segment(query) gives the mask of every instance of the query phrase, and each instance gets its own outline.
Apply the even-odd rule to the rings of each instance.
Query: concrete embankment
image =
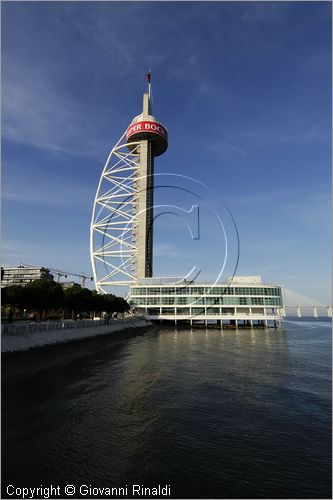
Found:
[[[71,343],[95,338],[115,335],[115,334],[131,330],[136,331],[153,325],[149,322],[141,318],[132,317],[118,320],[113,320],[110,324],[106,325],[87,328],[70,328],[66,329],[32,333],[28,335],[24,335],[2,334],[1,339],[1,350],[2,354],[29,351],[37,348],[50,347],[58,345]]]

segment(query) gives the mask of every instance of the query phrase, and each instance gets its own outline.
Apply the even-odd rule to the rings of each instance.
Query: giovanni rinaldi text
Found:
[[[147,487],[141,484],[126,485],[122,487],[99,487],[85,484],[79,485],[75,485],[69,484],[63,487],[54,485],[33,487],[19,487],[11,484],[6,487],[8,497],[16,498],[29,499],[42,498],[46,499],[55,497],[64,498],[74,497],[76,495],[101,498],[110,497],[128,498],[145,497],[169,497],[171,494],[171,486],[167,484],[151,486]]]

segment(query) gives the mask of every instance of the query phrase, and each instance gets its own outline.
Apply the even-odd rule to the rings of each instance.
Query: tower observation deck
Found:
[[[153,269],[153,216],[154,194],[154,158],[164,153],[168,146],[168,135],[165,126],[152,115],[151,88],[151,77],[149,72],[147,76],[148,82],[148,92],[144,92],[142,113],[134,118],[125,132],[111,151],[103,170],[99,183],[95,199],[92,216],[90,234],[90,252],[96,288],[100,293],[107,293],[110,286],[122,286],[131,284],[139,279],[152,277]]]

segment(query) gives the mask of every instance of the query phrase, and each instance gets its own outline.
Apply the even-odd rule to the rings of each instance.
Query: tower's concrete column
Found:
[[[153,195],[154,181],[153,177],[154,173],[154,159],[151,153],[151,144],[147,141],[141,141],[140,146],[140,166],[138,184],[137,183],[138,191],[137,212],[138,216],[137,237],[137,263],[136,270],[137,278],[152,277],[153,243]]]
[[[152,153],[152,146],[150,141],[143,139],[140,143],[140,168],[138,174],[138,191],[137,212],[138,216],[137,237],[137,255],[136,274],[137,278],[152,277],[153,253],[153,203],[154,177],[154,157]],[[143,111],[142,116],[143,120],[150,118],[151,112],[151,106],[149,94],[145,93],[143,97]]]

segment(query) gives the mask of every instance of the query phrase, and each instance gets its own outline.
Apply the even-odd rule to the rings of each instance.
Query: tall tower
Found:
[[[136,274],[137,279],[152,276],[153,268],[153,226],[154,184],[154,157],[162,154],[166,151],[168,143],[167,130],[152,114],[150,73],[148,76],[148,93],[143,94],[143,111],[139,116],[135,117],[126,132],[126,138],[128,146],[131,151],[135,148],[132,141],[140,141],[140,162],[139,175],[137,181],[137,188],[138,192],[137,203],[137,218],[138,218],[136,231],[137,251]]]
[[[154,158],[164,153],[168,145],[168,136],[166,128],[152,115],[151,82],[150,72],[147,76],[148,82],[148,91],[143,96],[143,108],[142,113],[134,118],[128,128],[111,151],[104,167],[97,190],[93,209],[90,232],[90,252],[96,288],[100,293],[109,293],[109,287],[129,285],[141,278],[152,277],[153,268],[153,218]]]

